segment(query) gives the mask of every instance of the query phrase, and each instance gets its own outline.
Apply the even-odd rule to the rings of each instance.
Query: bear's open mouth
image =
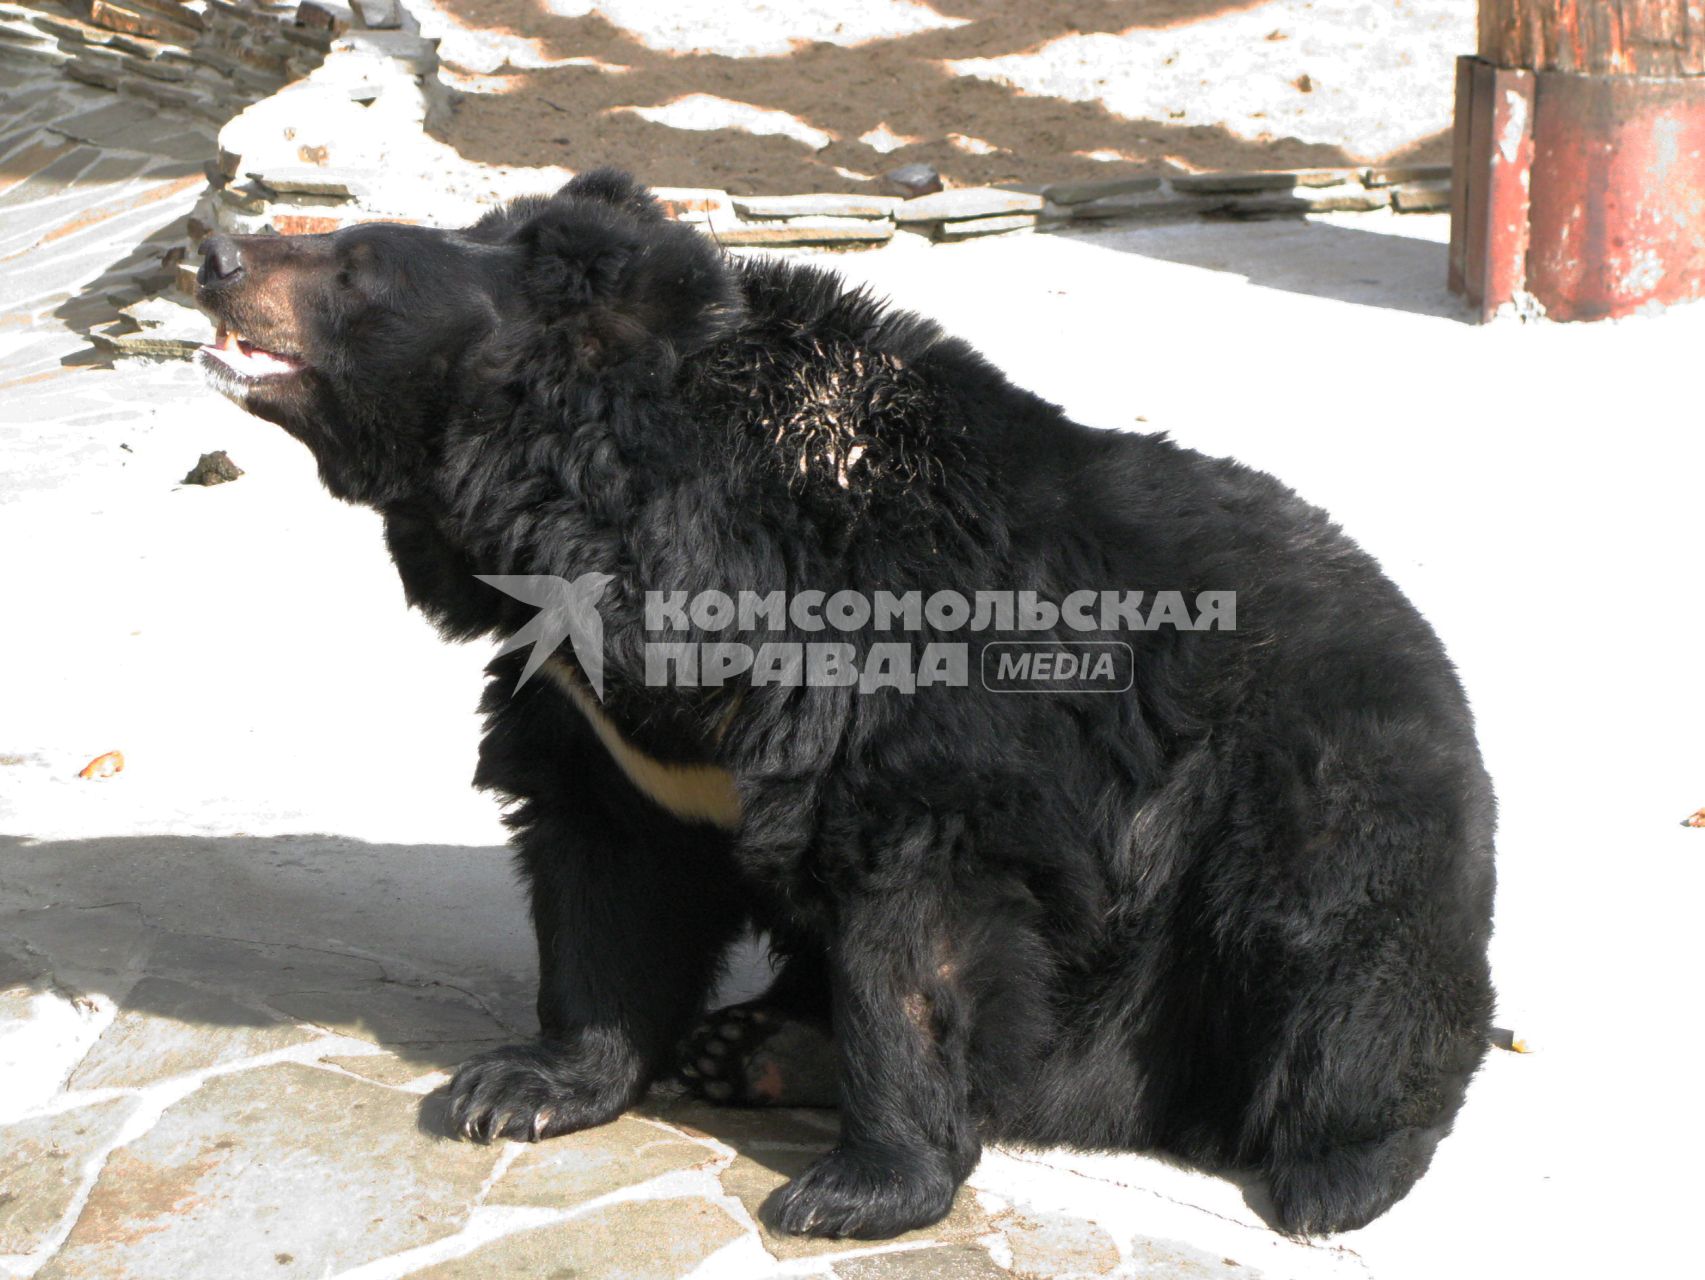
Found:
[[[235,330],[220,325],[215,344],[201,346],[201,353],[209,360],[216,361],[228,371],[247,381],[256,382],[294,374],[303,370],[303,362],[297,357],[264,349],[247,340]]]

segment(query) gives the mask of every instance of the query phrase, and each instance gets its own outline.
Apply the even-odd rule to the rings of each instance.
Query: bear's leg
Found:
[[[735,1105],[829,1107],[837,1105],[837,1068],[831,1035],[829,975],[820,949],[791,950],[770,989],[757,999],[711,1011],[691,1030],[681,1050],[679,1075],[687,1090],[710,1101]]]
[[[677,1042],[703,1006],[727,949],[746,925],[746,910],[723,832],[677,819],[650,802],[621,774],[587,726],[547,687],[528,686],[511,699],[505,684],[483,748],[478,783],[530,798],[508,819],[530,898],[539,956],[539,1040],[484,1052],[462,1066],[448,1088],[451,1127],[468,1138],[535,1140],[607,1122],[638,1099],[655,1077],[671,1068]]]
[[[880,1238],[937,1221],[948,1213],[956,1190],[977,1162],[981,1147],[969,1103],[966,1055],[970,1034],[969,1008],[956,977],[956,965],[943,959],[949,912],[926,886],[915,881],[892,892],[861,892],[839,900],[829,958],[842,1133],[836,1147],[771,1196],[763,1212],[773,1229],[796,1234]]]
[[[1487,958],[1492,893],[1491,794],[1476,760],[1420,719],[1366,717],[1323,751],[1245,774],[1235,797],[1227,841],[1209,857],[1207,884],[1219,909],[1214,921],[1229,968],[1227,986],[1242,993],[1244,1028],[1258,1028],[1237,1054],[1254,1069],[1237,1147],[1266,1173],[1277,1225],[1296,1234],[1322,1234],[1359,1228],[1402,1198],[1425,1171],[1439,1138],[1448,1132],[1487,1045],[1493,997]]]
[[[536,1140],[607,1122],[631,1105],[670,1063],[674,1046],[691,1018],[701,1009],[723,953],[744,923],[725,864],[719,877],[708,874],[724,862],[716,839],[683,826],[669,839],[659,831],[629,831],[593,807],[574,811],[528,807],[517,843],[529,876],[540,963],[539,1040],[488,1051],[464,1064],[449,1085],[451,1126],[467,1138]]]
[[[1355,1229],[1378,1217],[1406,1194],[1426,1170],[1438,1141],[1449,1131],[1469,1081],[1485,1052],[1491,990],[1481,961],[1471,953],[1454,958],[1430,955],[1419,941],[1398,926],[1358,956],[1340,955],[1344,968],[1312,985],[1291,1015],[1281,1051],[1260,1092],[1257,1110],[1265,1119],[1264,1168],[1278,1226],[1295,1234],[1325,1234]]]

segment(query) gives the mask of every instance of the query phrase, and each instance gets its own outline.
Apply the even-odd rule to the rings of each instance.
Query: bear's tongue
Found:
[[[235,371],[249,377],[265,377],[294,372],[299,368],[298,362],[255,346],[243,339],[236,332],[220,327],[215,344],[202,348]]]

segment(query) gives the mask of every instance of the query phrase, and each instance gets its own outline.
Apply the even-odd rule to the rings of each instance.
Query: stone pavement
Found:
[[[89,347],[82,335],[94,326],[117,318],[117,307],[145,296],[151,283],[168,278],[161,255],[185,243],[184,220],[205,186],[203,167],[214,143],[216,126],[202,118],[174,113],[69,81],[57,73],[0,61],[0,366],[0,389],[7,419],[31,420],[44,413],[65,424],[93,424],[110,416],[113,407],[64,361]]]
[[[227,1280],[231,1276],[793,1275],[990,1277],[1124,1274],[1208,1276],[1364,1274],[1351,1253],[1288,1243],[1252,1225],[1203,1233],[1208,1215],[1119,1187],[1112,1170],[1041,1168],[1056,1184],[1028,1189],[1022,1205],[1000,1189],[1035,1181],[1028,1154],[993,1155],[945,1224],[881,1245],[772,1237],[754,1227],[757,1205],[834,1138],[832,1113],[729,1111],[661,1096],[611,1126],[542,1144],[478,1146],[442,1137],[436,1089],[461,1057],[527,1030],[524,916],[498,850],[376,845],[324,837],[155,837],[0,841],[5,1098],[0,1100],[0,1252],[14,1275]],[[1113,1211],[1125,1199],[1146,1203],[1141,1214]]]
[[[1275,470],[1342,517],[1442,629],[1473,695],[1504,813],[1497,963],[1504,1021],[1536,1044],[1533,1055],[1493,1054],[1428,1179],[1381,1221],[1332,1242],[1287,1241],[1262,1225],[1259,1192],[1141,1156],[992,1150],[940,1227],[881,1244],[774,1239],[755,1224],[756,1204],[833,1136],[832,1114],[717,1111],[659,1096],[615,1125],[542,1145],[471,1146],[440,1136],[435,1091],[469,1051],[531,1030],[532,945],[494,806],[470,791],[481,648],[447,647],[405,609],[371,515],[327,500],[297,445],[207,393],[184,364],[103,361],[81,336],[132,289],[197,192],[195,122],[125,119],[94,91],[19,80],[0,67],[0,600],[0,1275],[95,1278],[650,1276],[1406,1277],[1665,1273],[1686,1269],[1699,1123],[1672,1101],[1693,1088],[1700,1043],[1680,997],[1701,956],[1693,908],[1705,886],[1696,833],[1676,824],[1705,797],[1705,759],[1684,714],[1705,616],[1697,578],[1697,356],[1705,312],[1593,329],[1465,327],[1442,289],[1441,219],[1338,215],[1286,223],[1138,229],[949,246],[906,243],[832,264],[964,334],[1023,382],[1102,426],[1148,425]],[[225,448],[247,474],[213,490],[178,483],[200,453]],[[117,747],[129,766],[104,783],[75,778],[87,759]],[[735,998],[762,983],[762,961],[748,955],[726,986]],[[1595,660],[1635,634],[1637,661]]]

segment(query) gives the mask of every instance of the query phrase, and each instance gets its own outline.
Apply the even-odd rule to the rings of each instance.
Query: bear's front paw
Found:
[[[589,1052],[586,1047],[552,1040],[503,1046],[476,1056],[462,1065],[447,1088],[449,1126],[455,1135],[483,1142],[502,1138],[535,1141],[610,1122],[631,1103],[636,1093],[637,1073],[623,1054]]]
[[[855,1152],[839,1147],[816,1161],[801,1174],[772,1194],[761,1212],[771,1229],[788,1234],[869,1239],[885,1238],[939,1221],[950,1212],[956,1187],[944,1160],[927,1153],[878,1149]]]

